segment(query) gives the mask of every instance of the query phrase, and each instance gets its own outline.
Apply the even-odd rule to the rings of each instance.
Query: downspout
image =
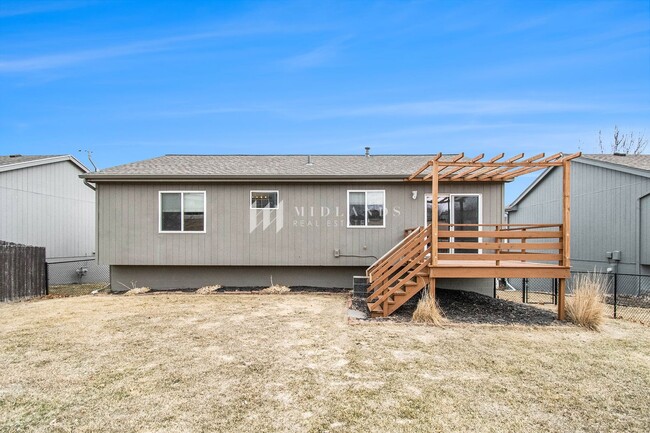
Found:
[[[94,191],[96,191],[96,186],[93,186],[93,185],[89,183],[87,179],[84,179],[84,185],[85,185]]]
[[[646,197],[650,196],[650,192],[649,192],[638,197],[636,201],[636,205],[637,233],[635,238],[636,246],[636,271],[637,275],[641,275],[641,244],[640,240],[642,227],[641,226],[641,200]]]

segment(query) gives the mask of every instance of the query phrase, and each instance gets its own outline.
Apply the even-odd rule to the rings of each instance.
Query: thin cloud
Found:
[[[209,106],[181,107],[143,112],[141,117],[184,117],[215,116],[236,113],[263,113],[301,121],[315,121],[342,118],[364,118],[391,117],[414,118],[432,118],[442,116],[493,116],[556,113],[595,112],[604,110],[613,111],[637,110],[643,107],[618,107],[611,105],[533,100],[480,100],[441,100],[378,104],[351,107],[347,104],[340,104],[343,108],[323,108],[319,105],[299,103],[261,104],[226,106]],[[505,124],[486,124],[464,123],[463,127],[469,129],[498,128]],[[446,128],[440,126],[432,128]],[[455,125],[454,130],[459,126]]]
[[[342,47],[344,42],[350,39],[350,37],[345,37],[327,43],[301,54],[287,58],[281,61],[282,64],[290,69],[306,69],[320,66],[327,63],[336,57]]]
[[[411,102],[387,104],[379,104],[330,110],[322,112],[321,117],[357,117],[380,116],[424,116],[447,115],[499,115],[508,114],[531,113],[571,112],[590,111],[599,108],[593,105],[576,103],[532,100],[435,100],[431,101]]]
[[[127,44],[90,49],[71,52],[37,56],[27,58],[7,60],[0,60],[0,73],[15,73],[60,68],[96,60],[123,57],[139,54],[171,50],[181,44],[195,41],[234,37],[268,33],[287,33],[293,31],[307,31],[300,28],[290,29],[273,25],[256,25],[227,26],[215,31],[201,32],[135,42]]]
[[[74,9],[89,6],[93,2],[73,1],[61,1],[59,2],[42,2],[27,5],[23,4],[15,7],[9,7],[5,4],[0,7],[0,18],[5,18],[24,15],[29,15]]]

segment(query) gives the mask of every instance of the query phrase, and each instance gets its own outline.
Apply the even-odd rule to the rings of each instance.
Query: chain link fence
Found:
[[[606,282],[604,289],[605,293],[606,314],[610,317],[623,319],[650,324],[650,275],[609,273],[604,275]],[[495,287],[495,296],[500,299],[537,305],[552,308],[557,305],[558,279],[509,278],[496,280]],[[588,274],[588,272],[575,271],[571,273],[571,278],[567,282],[566,294],[567,298],[572,296],[574,288],[574,278],[581,274]]]
[[[48,261],[47,266],[48,294],[56,296],[79,296],[89,294],[96,290],[102,290],[108,288],[110,284],[110,274],[109,267],[105,265],[98,265],[93,257],[81,259]]]

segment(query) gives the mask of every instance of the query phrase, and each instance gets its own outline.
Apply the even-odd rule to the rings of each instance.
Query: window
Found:
[[[278,191],[250,191],[250,197],[251,209],[278,209],[278,198],[279,194]]]
[[[160,232],[205,232],[205,191],[192,191],[190,192],[160,192]]]
[[[368,191],[348,191],[348,208],[349,212],[348,223],[348,227],[375,227],[380,228],[385,227],[385,191],[381,190],[370,190]]]

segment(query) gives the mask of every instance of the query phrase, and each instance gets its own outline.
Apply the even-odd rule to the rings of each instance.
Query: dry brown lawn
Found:
[[[451,431],[505,432],[650,431],[650,327],[608,319],[600,334],[572,326],[533,328],[525,327],[451,324],[441,328],[397,322],[347,323],[345,297],[336,295],[230,295],[159,294],[130,297],[106,295],[56,299],[0,305],[0,431],[77,432],[246,432],[279,431],[386,432]]]

